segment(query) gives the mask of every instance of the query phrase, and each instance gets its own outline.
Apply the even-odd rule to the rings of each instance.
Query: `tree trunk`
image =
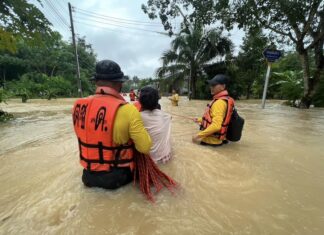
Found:
[[[196,97],[196,71],[194,67],[195,66],[191,66],[190,77],[190,87],[191,93],[190,98],[191,98],[195,99]]]
[[[50,77],[52,78],[53,77],[56,66],[57,65],[54,65],[52,70],[51,73]]]
[[[4,68],[3,73],[3,89],[5,89],[6,79],[6,71]]]
[[[192,94],[192,98],[194,99],[198,98],[196,96],[196,76],[193,75],[191,80]]]
[[[299,107],[302,108],[309,108],[310,105],[312,100],[311,101],[311,97],[309,97],[310,89],[310,67],[309,62],[308,53],[306,50],[298,51],[301,62],[303,71],[304,90],[303,95]]]
[[[247,87],[246,93],[247,91],[246,99],[250,99],[250,96],[252,85],[249,84]]]
[[[317,91],[318,87],[320,83],[321,79],[324,79],[324,56],[323,51],[324,39],[323,37],[314,47],[315,61],[316,69],[313,76],[313,79],[311,79],[310,84],[310,90],[309,95],[312,99],[313,97]]]
[[[324,59],[323,50],[324,38],[320,40],[314,45],[314,49],[315,61],[316,69],[312,78],[311,79],[309,65],[308,54],[306,50],[305,53],[300,54],[304,75],[304,93],[299,106],[301,108],[309,108],[313,100],[313,98],[315,94],[320,83],[320,80],[323,79],[324,67]]]

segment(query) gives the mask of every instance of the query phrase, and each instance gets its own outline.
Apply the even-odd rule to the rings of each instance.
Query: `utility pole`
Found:
[[[77,67],[77,78],[78,92],[80,96],[81,98],[82,96],[82,89],[81,85],[80,70],[79,62],[78,57],[77,47],[75,39],[75,35],[73,21],[72,12],[72,8],[70,3],[68,3],[69,13],[70,17],[71,29],[72,35],[72,39],[75,50],[75,56]]]

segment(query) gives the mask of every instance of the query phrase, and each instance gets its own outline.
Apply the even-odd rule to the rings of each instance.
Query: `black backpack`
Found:
[[[239,141],[241,139],[244,123],[244,119],[241,117],[239,115],[234,107],[230,122],[229,123],[226,135],[226,139],[230,141],[235,142]]]

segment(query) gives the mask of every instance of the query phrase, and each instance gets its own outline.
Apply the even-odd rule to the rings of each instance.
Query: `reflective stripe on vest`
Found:
[[[126,104],[126,101],[115,91],[106,87],[99,87],[96,92],[96,95],[81,99],[78,99],[75,103],[73,110],[73,122],[75,132],[78,138],[80,158],[81,165],[86,169],[90,171],[109,171],[112,166],[119,167],[127,167],[134,168],[133,155],[133,143],[131,142],[124,145],[116,145],[113,141],[113,129],[115,116],[118,109],[121,105]]]
[[[201,130],[205,130],[212,122],[211,111],[212,105],[219,99],[225,100],[227,103],[227,107],[225,116],[223,120],[221,130],[211,135],[223,141],[226,137],[227,129],[233,112],[234,104],[234,100],[230,97],[228,95],[227,91],[224,91],[217,95],[216,95],[211,103],[207,105],[207,107],[203,116],[200,128]]]

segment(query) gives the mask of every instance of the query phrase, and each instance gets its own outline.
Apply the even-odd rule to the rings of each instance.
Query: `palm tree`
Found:
[[[203,66],[215,60],[222,60],[225,55],[231,53],[233,45],[229,38],[222,36],[221,30],[213,29],[205,30],[201,27],[198,26],[193,28],[193,30],[187,30],[180,33],[171,43],[171,49],[164,52],[161,58],[162,62],[162,67],[158,68],[156,73],[158,77],[163,78],[168,77],[172,77],[176,79],[183,79],[189,77],[188,88],[192,87],[192,97],[196,99],[196,83],[198,75],[202,75],[203,70]]]

